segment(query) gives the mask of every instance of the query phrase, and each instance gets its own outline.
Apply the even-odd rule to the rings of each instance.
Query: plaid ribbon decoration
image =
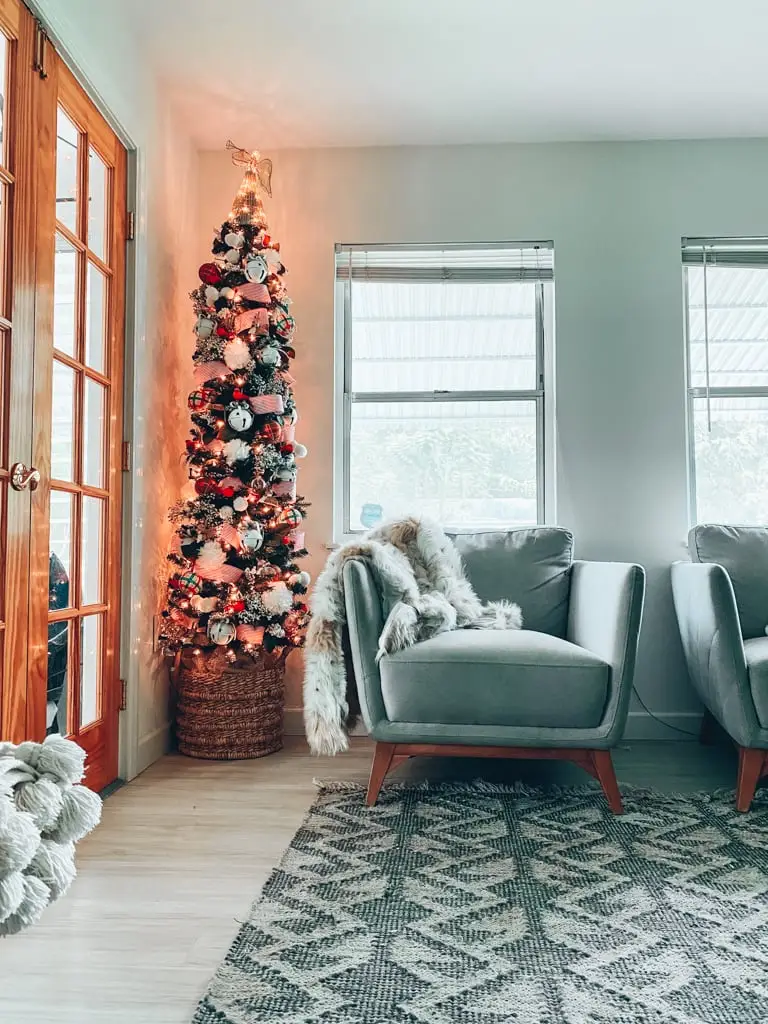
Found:
[[[264,283],[247,282],[238,286],[237,289],[241,297],[249,301],[265,303],[267,305],[271,303],[271,298],[267,287]]]
[[[208,363],[198,364],[194,370],[193,379],[196,386],[200,386],[211,380],[229,375],[231,372],[228,366],[224,362],[218,361]]]
[[[272,394],[267,394],[251,397],[249,400],[252,410],[257,414],[262,415],[273,413],[278,414],[282,414],[284,410],[284,400],[282,395]]]
[[[258,627],[248,624],[237,625],[236,634],[237,639],[242,642],[255,645],[259,645],[263,642],[264,634],[264,627]]]

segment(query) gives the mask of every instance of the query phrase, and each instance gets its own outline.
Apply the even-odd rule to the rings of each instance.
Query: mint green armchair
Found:
[[[672,565],[673,596],[689,677],[705,708],[701,738],[707,741],[713,720],[719,723],[737,744],[739,755],[736,801],[738,811],[748,811],[760,778],[768,772],[768,637],[765,632],[768,621],[768,528],[700,524],[690,531],[688,544],[692,562]]]
[[[622,807],[610,752],[623,733],[627,717],[644,596],[644,571],[639,565],[572,561],[572,534],[559,528],[539,527],[512,531],[452,534],[474,588],[485,601],[505,598],[521,605],[524,630],[458,630],[439,635],[376,661],[377,641],[383,625],[381,606],[371,571],[363,559],[350,560],[343,569],[350,648],[363,719],[376,744],[368,793],[368,804],[374,803],[387,772],[406,757],[428,755],[566,759],[578,764],[600,781],[612,809],[620,814]]]

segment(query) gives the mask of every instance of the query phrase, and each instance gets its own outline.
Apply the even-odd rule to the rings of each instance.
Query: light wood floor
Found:
[[[230,943],[251,902],[295,832],[314,795],[313,778],[365,780],[372,748],[367,740],[355,740],[351,752],[335,759],[312,758],[303,742],[293,738],[283,752],[255,762],[209,763],[168,755],[106,801],[102,825],[78,847],[79,876],[69,894],[31,931],[0,942],[0,1022],[13,1024],[188,1024],[209,978]],[[736,760],[729,747],[701,748],[696,742],[639,742],[616,752],[615,760],[619,781],[683,791],[734,785]],[[401,766],[398,777],[522,779],[530,783],[589,781],[576,767],[549,763],[424,760]]]

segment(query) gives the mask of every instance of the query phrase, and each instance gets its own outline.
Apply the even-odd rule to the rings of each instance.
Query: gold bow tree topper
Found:
[[[262,158],[257,150],[250,152],[236,146],[230,139],[225,147],[232,152],[233,164],[246,167],[243,179],[234,199],[230,219],[242,224],[257,224],[261,218],[263,208],[260,193],[264,192],[271,197],[272,160],[268,158]]]

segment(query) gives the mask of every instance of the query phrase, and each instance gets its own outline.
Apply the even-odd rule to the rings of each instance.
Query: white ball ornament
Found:
[[[235,265],[239,263],[241,258],[241,255],[238,249],[233,248],[228,250],[225,254],[225,260],[231,265]]]
[[[219,516],[223,521],[228,522],[233,519],[234,511],[231,506],[224,506],[219,509]]]
[[[246,432],[252,427],[254,420],[254,415],[250,408],[244,404],[237,404],[228,410],[227,415],[227,422],[230,428],[240,433]]]
[[[266,279],[268,275],[268,266],[266,261],[261,255],[250,257],[247,261],[245,267],[245,274],[248,281],[256,283],[263,283]]]
[[[208,636],[213,643],[222,646],[226,646],[234,640],[236,635],[236,626],[228,619],[216,619],[208,625]]]
[[[216,321],[208,317],[199,317],[194,329],[199,338],[206,339],[212,335],[216,326]]]
[[[245,243],[245,238],[242,233],[234,232],[228,232],[224,237],[224,241],[227,246],[238,249],[243,247]]]
[[[264,538],[264,533],[260,524],[255,523],[242,533],[242,545],[248,550],[253,551],[257,550],[262,546]]]
[[[220,296],[228,301],[230,301],[234,298],[235,294],[235,290],[230,287],[224,287],[218,293]]]
[[[269,366],[276,366],[280,361],[280,353],[278,348],[273,346],[266,346],[259,351],[258,356],[259,361],[264,365]]]
[[[299,443],[295,443],[294,446],[293,454],[295,458],[303,458],[307,456],[308,450],[304,445]]]
[[[220,293],[218,289],[210,285],[205,288],[204,294],[207,305],[213,305],[218,300]]]
[[[248,507],[248,503],[247,499],[243,496],[239,496],[234,499],[233,503],[233,507],[235,511],[240,512],[246,511]]]

